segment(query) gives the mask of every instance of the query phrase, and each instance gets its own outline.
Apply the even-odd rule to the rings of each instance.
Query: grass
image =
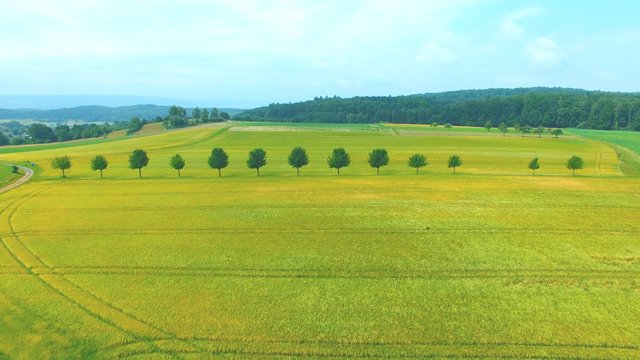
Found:
[[[0,164],[0,187],[10,184],[18,179],[23,176],[22,170],[18,170],[18,173],[14,173],[13,174],[11,165]]]
[[[199,358],[203,357],[312,358],[328,357],[375,358],[634,358],[640,356],[640,247],[639,243],[640,179],[621,172],[615,152],[608,145],[582,137],[544,138],[497,135],[413,136],[390,131],[313,128],[271,124],[276,130],[252,129],[236,131],[220,124],[79,147],[3,155],[3,161],[29,159],[45,166],[35,180],[0,197],[0,354],[18,358]],[[325,165],[326,157],[334,146],[345,146],[352,156],[352,165],[339,177]],[[205,163],[213,146],[222,146],[230,155],[230,166],[220,179]],[[289,151],[298,144],[306,148],[312,160],[298,178],[285,161]],[[148,150],[151,161],[142,178],[126,167],[127,153],[137,147]],[[381,146],[388,148],[392,162],[379,176],[365,163],[368,151]],[[267,151],[269,162],[259,178],[243,164],[250,149],[261,146]],[[50,157],[69,154],[74,164],[65,181],[45,164]],[[103,179],[88,169],[88,160],[95,154],[103,154],[111,161]],[[405,164],[409,154],[424,151],[431,163],[417,175]],[[563,162],[574,153],[584,157],[588,166],[571,177]],[[188,162],[181,179],[168,166],[169,157],[179,151]],[[454,176],[445,161],[453,152],[461,153],[465,163]],[[540,175],[531,176],[526,166],[533,155],[541,158]]]
[[[573,129],[569,132],[580,136],[593,139],[604,142],[613,147],[617,154],[619,159],[621,170],[626,174],[635,176],[640,175],[640,132],[620,131],[586,130],[587,129]]]

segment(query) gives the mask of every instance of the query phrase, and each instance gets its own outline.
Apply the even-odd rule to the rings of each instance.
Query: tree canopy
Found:
[[[308,165],[309,161],[308,154],[307,156],[306,150],[301,147],[295,147],[291,152],[288,158],[288,162],[290,166],[296,168],[297,174],[299,177],[299,169],[304,166]]]
[[[582,158],[574,155],[567,161],[566,166],[569,170],[572,170],[572,175],[575,175],[575,170],[582,169],[584,165],[584,162]]]
[[[227,153],[221,148],[213,148],[210,156],[208,159],[208,163],[211,168],[217,169],[220,177],[221,177],[221,169],[228,167],[229,162]]]
[[[149,161],[147,154],[144,150],[140,149],[136,149],[130,154],[129,159],[129,167],[132,169],[138,169],[139,173],[139,177],[141,178],[141,169],[147,166]]]
[[[51,165],[53,169],[60,169],[62,172],[62,177],[64,178],[66,177],[65,170],[71,168],[71,161],[69,157],[67,156],[63,156],[59,157],[55,157],[55,158],[51,160]]]
[[[320,97],[310,101],[281,104],[277,103],[244,112],[235,117],[241,120],[271,120],[293,122],[360,123],[416,123],[429,124],[433,123],[472,126],[483,126],[488,121],[497,124],[504,122],[507,126],[513,126],[517,123],[535,128],[539,126],[558,128],[570,128],[617,129],[640,130],[640,93],[616,93],[557,88],[523,88],[521,89],[498,89],[457,91],[433,94],[387,97],[357,97],[351,98],[329,97]]]
[[[463,163],[461,157],[458,155],[453,154],[455,155],[451,155],[448,160],[448,166],[449,168],[453,168],[453,172],[455,175],[456,171],[456,168],[462,166]]]
[[[344,148],[336,148],[332,150],[332,154],[328,157],[327,162],[329,167],[337,169],[337,174],[340,175],[340,169],[349,166],[350,162],[350,156]]]
[[[539,159],[540,158],[536,157],[531,160],[528,165],[528,168],[532,170],[532,175],[535,175],[535,171],[540,168]]]
[[[373,149],[371,153],[369,153],[368,160],[369,165],[377,170],[377,175],[379,175],[379,169],[383,166],[388,165],[389,161],[389,157],[386,149],[382,148],[376,148],[378,149]]]
[[[186,163],[183,157],[178,153],[177,153],[171,157],[169,164],[173,169],[177,170],[179,178],[181,175],[180,170],[181,170],[185,167]]]
[[[266,157],[266,152],[261,148],[257,148],[250,151],[248,156],[247,163],[248,168],[257,170],[257,176],[260,176],[260,168],[266,165],[267,162]]]
[[[418,171],[420,167],[425,167],[428,163],[426,157],[422,154],[417,153],[412,155],[411,155],[408,160],[408,166],[409,166],[416,169],[416,174],[418,174]]]
[[[95,171],[97,170],[100,171],[100,176],[102,179],[103,175],[103,170],[105,170],[108,166],[108,162],[107,160],[104,156],[100,155],[96,155],[91,161],[90,165],[92,170]]]

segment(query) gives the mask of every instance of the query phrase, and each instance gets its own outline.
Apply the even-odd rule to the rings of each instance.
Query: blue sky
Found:
[[[316,96],[397,95],[463,89],[499,87],[556,86],[618,91],[638,91],[640,83],[640,1],[529,1],[419,0],[313,1],[223,0],[219,1],[107,0],[0,0],[0,95],[69,94],[141,95],[188,99],[205,99],[218,106],[256,106],[269,103],[304,100]]]

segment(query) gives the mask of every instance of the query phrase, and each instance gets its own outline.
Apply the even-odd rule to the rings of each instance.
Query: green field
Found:
[[[261,359],[370,358],[630,359],[640,357],[640,177],[626,174],[613,147],[575,132],[559,138],[501,134],[496,130],[443,131],[427,127],[380,125],[257,124],[237,122],[77,144],[73,147],[48,147],[21,152],[7,148],[0,157],[1,163],[30,160],[44,169],[29,183],[0,195],[0,359],[116,358],[147,359],[251,358]],[[333,147],[344,147],[351,153],[351,165],[338,176],[325,163]],[[285,159],[294,145],[306,147],[311,161],[298,178]],[[223,147],[230,155],[230,165],[220,178],[205,162],[213,147]],[[146,149],[151,160],[141,179],[127,165],[127,155],[135,148]],[[377,147],[387,147],[391,160],[378,177],[366,162],[368,152]],[[245,166],[247,152],[261,146],[268,152],[268,163],[259,176]],[[68,154],[74,163],[65,180],[47,165],[50,158]],[[89,160],[100,153],[111,161],[103,179],[89,169]],[[414,152],[423,152],[431,163],[418,174],[405,163]],[[584,157],[586,166],[574,176],[563,165],[572,154]],[[167,162],[178,151],[188,162],[179,179]],[[460,154],[464,163],[454,176],[446,164],[448,155]],[[540,157],[541,168],[532,177],[526,165],[532,157]]]

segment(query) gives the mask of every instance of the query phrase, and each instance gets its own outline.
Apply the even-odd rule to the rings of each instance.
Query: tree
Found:
[[[517,133],[521,131],[521,125],[519,123],[515,123],[517,124],[514,124],[514,128],[516,132]]]
[[[62,172],[62,177],[64,178],[66,177],[65,170],[69,169],[71,166],[71,162],[69,157],[67,156],[63,156],[61,157],[55,157],[55,158],[51,160],[51,165],[53,169],[60,169]]]
[[[219,115],[219,117],[225,120],[229,120],[230,119],[230,115],[226,112],[220,112]]]
[[[202,115],[202,111],[197,106],[192,110],[191,114],[191,118],[195,119],[200,120],[200,119]]]
[[[562,129],[558,128],[551,130],[551,135],[554,135],[556,139],[557,138],[561,135],[563,134],[563,133]]]
[[[297,169],[297,174],[299,177],[299,169],[309,163],[308,155],[304,149],[300,147],[295,147],[290,154],[288,158],[289,165]]]
[[[210,121],[214,121],[218,119],[219,119],[219,111],[216,107],[212,108],[210,113],[209,116]]]
[[[2,132],[0,132],[0,146],[10,145],[10,140],[8,136],[7,136]]]
[[[211,153],[210,157],[208,159],[208,163],[211,168],[217,169],[220,177],[221,177],[221,169],[226,168],[229,164],[228,160],[228,156],[226,152],[221,148],[214,148]]]
[[[92,159],[90,164],[93,171],[99,170],[100,172],[100,177],[103,178],[103,170],[107,169],[108,163],[107,159],[103,156],[101,155],[97,155]]]
[[[535,171],[540,168],[539,159],[537,156],[536,158],[534,158],[529,162],[528,167],[530,169],[534,172],[533,173],[532,175],[535,175]]]
[[[185,108],[173,105],[173,106],[170,107],[169,111],[168,116],[174,116],[184,118],[186,117],[187,113]]]
[[[455,154],[450,156],[448,162],[448,166],[449,168],[453,168],[453,172],[455,175],[456,171],[456,168],[462,166],[463,163],[461,158],[459,155],[455,155]]]
[[[344,167],[348,167],[350,163],[350,156],[344,148],[335,148],[332,153],[327,160],[328,167],[337,169],[337,174],[340,175],[340,169]]]
[[[484,124],[484,128],[488,131],[490,131],[492,129],[492,125],[491,121],[486,121]]]
[[[431,127],[436,128],[439,124],[436,122],[432,122],[431,125]]]
[[[409,166],[416,169],[416,174],[418,174],[418,172],[419,168],[428,165],[428,163],[426,157],[422,154],[417,153],[412,155],[411,155],[408,161],[408,166]]]
[[[545,131],[545,128],[543,126],[539,126],[533,131],[536,133],[541,137],[542,133],[546,132]]]
[[[447,123],[443,126],[448,129],[449,129],[453,127],[454,126],[450,123]]]
[[[177,170],[179,177],[181,176],[180,171],[182,169],[185,167],[186,163],[182,156],[178,153],[175,154],[175,155],[171,157],[169,165],[174,169]]]
[[[257,148],[249,151],[249,156],[247,160],[247,164],[248,168],[257,170],[257,176],[260,176],[260,168],[267,164],[266,156],[266,152],[261,148]]]
[[[58,142],[68,141],[72,139],[71,130],[69,126],[68,125],[58,124],[54,129],[54,136]]]
[[[379,168],[383,166],[388,165],[389,157],[386,149],[382,148],[374,149],[369,153],[368,162],[371,167],[377,169],[377,175],[379,175]]]
[[[141,168],[148,166],[149,159],[146,152],[141,149],[136,149],[130,154],[129,159],[129,167],[132,169],[139,169],[139,176],[141,179]]]
[[[504,136],[508,131],[508,127],[506,123],[504,122],[503,122],[499,125],[498,129],[499,127],[499,129],[503,134]]]
[[[16,165],[12,165],[11,167],[11,171],[13,174],[17,174],[19,169]]]
[[[569,170],[572,170],[572,175],[575,175],[575,170],[582,169],[584,164],[584,162],[582,158],[574,155],[567,161],[566,166]]]
[[[141,120],[137,117],[134,117],[130,119],[126,133],[128,135],[132,134],[140,130],[143,126],[143,124]]]
[[[27,133],[31,139],[32,143],[46,143],[56,141],[53,129],[48,126],[38,123],[34,123],[29,126]]]
[[[526,133],[527,134],[531,133],[532,130],[530,126],[523,126],[525,127],[521,127],[520,130],[522,134],[523,138],[524,137]]]

